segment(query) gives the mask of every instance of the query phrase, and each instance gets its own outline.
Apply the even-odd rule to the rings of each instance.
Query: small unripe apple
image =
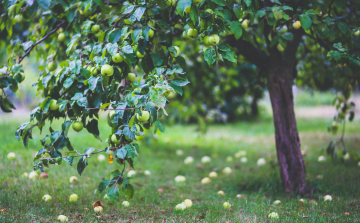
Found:
[[[209,39],[209,43],[212,45],[218,45],[220,40],[219,36],[215,34],[214,34],[210,36]]]
[[[156,20],[150,20],[148,23],[148,25],[154,28],[156,24],[155,21]]]
[[[136,128],[136,133],[139,133],[141,129],[140,126],[141,125],[135,124]]]
[[[122,55],[118,53],[116,55],[112,57],[112,61],[115,63],[119,63],[123,61],[124,60]]]
[[[221,190],[217,192],[218,195],[223,196],[225,195],[224,191],[221,191]]]
[[[187,32],[187,35],[192,38],[196,38],[198,35],[198,31],[195,29],[189,28]]]
[[[170,54],[172,57],[176,57],[179,56],[180,52],[180,48],[178,46],[174,46],[174,47],[176,51],[176,55],[172,52],[170,52]]]
[[[98,33],[100,30],[100,26],[98,25],[93,25],[91,29],[93,33]]]
[[[116,145],[120,144],[120,141],[118,140],[116,135],[114,134],[112,134],[111,139],[112,142]]]
[[[93,67],[92,69],[91,67],[91,75],[96,76],[98,72],[97,68]]]
[[[25,172],[22,174],[22,177],[27,178],[29,177],[29,174]]]
[[[210,172],[209,177],[212,178],[216,178],[217,177],[217,173],[215,172]]]
[[[223,169],[223,173],[228,175],[229,174],[233,171],[232,170],[230,167],[227,167]]]
[[[68,218],[64,215],[59,215],[58,217],[58,221],[63,222],[68,222]]]
[[[186,159],[184,160],[184,164],[192,164],[194,162],[194,158],[190,156],[186,157]]]
[[[142,54],[138,51],[137,50],[136,55],[138,58],[143,58],[145,56]]]
[[[8,159],[10,160],[15,159],[16,156],[14,152],[10,152],[7,156]]]
[[[128,201],[124,201],[122,204],[123,207],[129,207],[130,203]]]
[[[249,21],[246,19],[241,23],[243,24],[241,24],[244,29],[248,28]]]
[[[43,196],[42,199],[46,202],[50,201],[52,199],[50,195],[47,194]]]
[[[298,29],[301,27],[301,22],[299,21],[295,21],[293,24],[293,28]]]
[[[285,25],[278,31],[283,34],[287,32],[288,30],[287,26]]]
[[[184,28],[184,26],[178,23],[176,24],[175,24],[174,28],[183,30]]]
[[[57,105],[57,100],[52,100],[49,107],[51,111],[52,109],[54,111],[59,109],[59,105]]]
[[[37,178],[38,176],[38,175],[36,171],[32,171],[29,175],[29,179],[33,179],[33,180]]]
[[[205,12],[206,12],[213,15],[214,14],[213,10],[209,8],[210,9],[206,9]]]
[[[128,73],[127,77],[126,78],[127,81],[134,82],[136,78],[136,74],[134,73]]]
[[[4,95],[3,94],[3,90],[4,89],[0,88],[0,96]],[[1,76],[1,75],[0,74],[0,76]]]
[[[64,33],[60,33],[58,36],[58,40],[59,42],[63,42],[64,41],[66,37]]]
[[[102,66],[101,69],[101,74],[107,76],[112,76],[114,72],[114,71],[113,67],[107,64],[106,64]]]
[[[23,16],[21,15],[16,15],[14,18],[16,22],[17,23],[21,23],[23,20]]]
[[[203,39],[203,43],[206,45],[210,45],[210,41],[209,40],[210,36],[205,36]]]
[[[78,180],[76,176],[71,176],[69,180],[70,183],[76,183]]]
[[[99,213],[103,212],[103,207],[101,206],[96,206],[95,208],[94,206],[94,211],[95,213]]]
[[[152,174],[151,173],[149,170],[145,170],[144,173],[144,174],[148,176]]]
[[[360,30],[358,30],[353,34],[355,37],[359,37],[360,35]]]
[[[48,178],[48,173],[44,172],[45,173],[41,173],[39,177],[40,179],[47,178]]]
[[[180,176],[175,177],[175,182],[180,183],[182,183],[186,181],[186,177],[184,176],[178,175]]]
[[[56,62],[52,61],[48,63],[47,68],[50,72],[55,70],[57,67],[57,66]]]
[[[62,161],[62,158],[60,157],[58,157],[53,160],[59,165],[61,165]]]
[[[189,199],[185,199],[183,203],[181,204],[183,204],[187,207],[185,208],[190,208],[192,205],[192,201]]]
[[[186,8],[185,7],[184,13],[188,14],[190,12],[191,8],[190,6]]]
[[[203,49],[204,54],[205,53],[207,49],[211,48],[210,47],[204,46]]]
[[[201,180],[201,184],[207,184],[211,182],[210,178],[206,177]]]
[[[132,177],[136,175],[136,171],[134,170],[129,170],[127,174],[127,177]]]
[[[141,116],[138,114],[136,114],[137,118],[140,122],[144,122],[148,121],[150,117],[150,113],[147,111],[141,111]]]
[[[283,52],[284,50],[283,46],[280,44],[278,44],[277,47],[278,51]]]
[[[82,122],[80,121],[75,121],[77,122],[73,122],[72,126],[73,130],[77,131],[75,132],[80,132],[83,128],[84,127]]]
[[[229,209],[231,206],[232,205],[228,202],[224,202],[223,205],[223,206],[225,209]]]
[[[204,0],[195,0],[192,2],[196,3],[200,3]]]
[[[211,158],[209,156],[205,156],[201,158],[201,162],[204,163],[210,163],[211,162]]]
[[[76,194],[71,194],[69,198],[69,202],[77,202],[78,198],[78,195]]]
[[[170,7],[170,6],[174,6],[176,3],[176,1],[174,0],[167,0],[166,3],[166,5]]]
[[[182,211],[186,209],[186,206],[185,205],[181,203],[181,204],[176,205],[175,210],[180,211]]]
[[[154,30],[152,29],[150,29],[147,34],[149,38],[152,38],[154,35]]]

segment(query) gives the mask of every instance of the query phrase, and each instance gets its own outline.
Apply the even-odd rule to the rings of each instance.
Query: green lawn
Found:
[[[355,161],[343,163],[317,162],[318,156],[322,154],[321,148],[327,145],[328,141],[337,137],[326,133],[326,127],[331,121],[323,119],[297,120],[303,147],[307,152],[305,159],[307,170],[307,183],[317,192],[304,198],[308,202],[299,205],[296,201],[301,197],[289,197],[282,192],[276,161],[272,120],[264,119],[254,122],[245,122],[233,124],[209,126],[209,133],[201,137],[195,130],[195,126],[166,126],[166,133],[147,141],[141,142],[140,155],[135,163],[138,173],[131,182],[135,188],[135,195],[130,201],[130,207],[126,208],[121,206],[122,201],[112,204],[103,199],[103,195],[96,194],[97,186],[104,176],[114,170],[123,168],[117,164],[97,161],[95,154],[81,177],[77,175],[76,166],[71,167],[64,162],[60,167],[53,165],[45,171],[49,174],[49,179],[38,179],[34,181],[21,177],[23,172],[30,172],[32,167],[32,157],[41,147],[39,140],[46,134],[45,130],[40,138],[38,129],[33,133],[34,138],[27,149],[14,138],[14,130],[24,118],[0,122],[0,138],[1,144],[0,159],[0,209],[6,209],[6,213],[0,213],[0,222],[56,222],[57,216],[61,214],[68,216],[70,222],[227,222],[271,222],[267,215],[276,211],[279,215],[279,222],[360,222],[360,168]],[[75,148],[82,152],[88,147],[105,148],[105,143],[97,140],[85,130],[79,133],[70,130],[69,135]],[[359,152],[360,137],[358,133],[360,130],[359,121],[347,125],[346,143],[347,149]],[[232,163],[226,162],[227,156],[233,156],[239,150],[246,150],[248,161],[245,165],[236,157]],[[175,206],[187,198],[193,200],[193,207],[182,212],[174,211]],[[95,215],[91,204],[100,199],[105,205],[105,211],[99,216]],[[218,177],[205,186],[200,183],[201,179],[208,176],[211,171],[218,171]],[[105,118],[100,127],[102,139],[111,133]],[[182,185],[175,184],[174,178],[178,175],[186,175],[186,183]],[[73,193],[80,195],[77,204],[69,203],[68,198]],[[212,157],[211,164],[200,164],[200,158],[206,155]],[[267,165],[260,167],[256,166],[256,160],[262,157],[266,159]],[[188,156],[193,156],[195,160],[194,164],[184,165],[184,159]],[[79,177],[78,184],[69,184],[69,178],[74,175]],[[15,152],[17,156],[16,160],[8,160],[6,157],[9,152]],[[227,176],[222,173],[223,167],[231,167],[233,172]],[[52,195],[52,200],[46,204],[41,198],[45,194]],[[231,211],[221,207],[226,200],[233,205]],[[332,196],[332,202],[324,203],[323,196],[328,194]],[[145,170],[151,170],[151,177],[141,173]],[[282,205],[273,205],[274,200],[282,200]],[[218,190],[224,190],[225,196],[217,196]],[[181,156],[175,154],[180,148],[185,154]],[[55,122],[51,127],[59,129],[59,123]],[[242,194],[246,197],[238,200],[236,194]],[[158,188],[164,189],[162,195],[157,192]],[[311,199],[316,201],[317,205],[309,203]],[[323,179],[317,179],[317,175],[323,175]]]

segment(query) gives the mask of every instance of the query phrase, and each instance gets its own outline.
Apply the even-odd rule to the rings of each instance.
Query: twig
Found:
[[[125,170],[126,164],[126,162],[124,162],[124,167],[121,173],[116,182],[114,187],[116,187],[118,183],[118,182],[122,177],[123,179],[123,174]]]
[[[25,57],[30,53],[33,48],[42,42],[52,34],[56,32],[65,22],[64,20],[63,22],[57,25],[55,29],[54,29],[46,35],[41,39],[39,40],[31,46],[29,50],[21,57],[20,58],[18,62],[19,65]]]
[[[63,156],[64,157],[49,158],[44,158],[42,159],[48,160],[52,160],[58,158],[69,158],[70,156]],[[90,154],[82,154],[78,155],[72,156],[71,157],[73,157],[88,156]],[[91,155],[93,155],[106,151],[104,150],[99,150],[101,151],[91,153]]]
[[[137,108],[131,108],[117,109],[107,108],[95,107],[93,108],[86,108],[84,109],[91,110],[97,109],[108,110],[132,110]]]

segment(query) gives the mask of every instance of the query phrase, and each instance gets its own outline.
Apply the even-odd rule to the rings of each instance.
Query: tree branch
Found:
[[[84,109],[91,110],[97,109],[108,110],[133,110],[137,108],[131,108],[117,109],[107,108],[95,107],[93,108],[86,108]]]
[[[56,26],[56,28],[54,29],[46,35],[41,39],[34,43],[26,53],[21,57],[20,58],[18,62],[19,65],[25,57],[30,53],[33,48],[42,42],[52,34],[56,32],[65,22],[64,20],[63,22],[62,22]]]
[[[249,62],[255,64],[258,68],[262,69],[266,69],[268,66],[268,62],[270,61],[270,57],[263,51],[256,47],[250,42],[242,39],[236,40],[234,36],[229,36],[225,41],[229,44],[236,49],[237,49],[238,53],[242,54]]]

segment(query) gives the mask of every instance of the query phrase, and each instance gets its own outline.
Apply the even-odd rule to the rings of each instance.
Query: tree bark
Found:
[[[293,69],[278,61],[273,61],[273,66],[269,69],[268,78],[268,88],[272,105],[275,131],[276,146],[279,169],[283,187],[286,192],[290,194],[302,194],[304,191],[306,186],[305,177],[305,168],[300,149],[300,143],[295,116],[294,107],[292,88],[293,80]]]

